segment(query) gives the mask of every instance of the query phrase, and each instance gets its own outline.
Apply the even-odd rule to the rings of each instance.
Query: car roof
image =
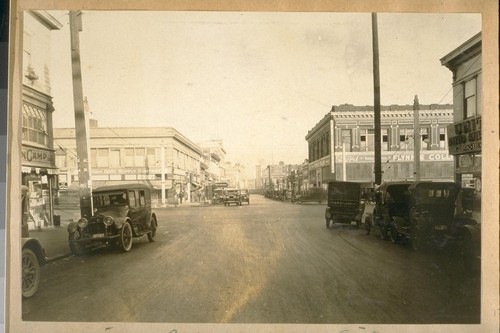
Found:
[[[130,183],[130,184],[110,185],[100,186],[93,190],[93,192],[103,192],[119,190],[132,189],[142,189],[149,190],[152,188],[151,187],[145,184],[137,183]]]

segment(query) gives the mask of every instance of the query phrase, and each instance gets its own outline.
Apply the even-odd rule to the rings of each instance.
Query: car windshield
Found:
[[[99,208],[113,206],[117,206],[126,205],[127,203],[127,198],[126,193],[125,191],[122,191],[118,192],[112,192],[98,193],[93,195],[93,200],[94,208]]]
[[[233,195],[238,194],[238,191],[227,191],[228,196],[229,195]]]

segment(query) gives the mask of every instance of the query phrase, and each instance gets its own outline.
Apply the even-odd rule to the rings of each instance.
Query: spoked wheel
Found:
[[[132,239],[133,235],[132,234],[132,230],[130,225],[129,222],[125,222],[120,232],[119,244],[122,251],[127,252],[129,252],[132,246]]]
[[[386,228],[381,225],[379,227],[379,235],[382,240],[387,240],[388,238],[388,232]]]
[[[72,253],[76,256],[81,256],[85,254],[86,253],[85,248],[84,246],[79,243],[75,241],[79,238],[79,234],[77,230],[74,232],[69,234],[68,238],[69,242],[69,246]]]
[[[150,227],[151,231],[147,233],[148,240],[151,242],[154,242],[154,239],[156,234],[157,226],[157,222],[155,217],[153,215],[151,218]]]
[[[326,228],[329,228],[330,226],[330,220],[328,219],[324,220],[326,221]]]
[[[370,234],[371,228],[371,221],[370,217],[367,216],[365,219],[365,223],[364,221],[366,232],[367,230],[367,235]]]
[[[33,296],[37,291],[40,280],[40,266],[36,254],[30,249],[26,248],[22,250],[22,296],[27,298]]]
[[[393,244],[398,242],[398,233],[395,226],[391,224],[388,231],[389,238]]]

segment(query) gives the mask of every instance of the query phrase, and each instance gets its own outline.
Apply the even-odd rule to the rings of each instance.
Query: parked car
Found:
[[[94,214],[89,220],[82,218],[77,222],[73,222],[68,225],[69,245],[72,252],[76,255],[81,255],[93,248],[104,245],[113,245],[119,247],[122,251],[127,252],[131,250],[133,238],[147,235],[150,242],[154,241],[158,224],[156,215],[151,209],[151,190],[149,186],[137,183],[133,184],[103,186],[94,190],[92,195]]]
[[[376,191],[376,206],[373,215],[374,222],[367,222],[367,228],[378,224],[382,238],[389,239],[395,243],[400,242],[409,243],[414,250],[419,250],[424,248],[443,249],[451,243],[458,245],[467,266],[480,255],[480,226],[470,215],[465,207],[467,205],[463,199],[462,190],[459,184],[452,182],[438,182],[423,181],[414,183],[394,183],[382,184]]]
[[[228,206],[234,203],[235,204],[240,206],[242,205],[242,201],[240,193],[240,191],[236,189],[229,189],[225,191],[223,201],[225,206]]]
[[[240,190],[241,201],[244,202],[246,202],[249,206],[250,202],[250,198],[249,191],[246,189],[242,189],[244,190]]]
[[[308,202],[317,202],[321,204],[327,200],[327,191],[324,189],[320,187],[313,187],[309,189],[296,196],[294,200],[299,203]]]
[[[21,263],[22,275],[22,296],[26,298],[34,296],[37,292],[41,277],[41,267],[45,265],[46,261],[44,248],[38,240],[29,237],[29,233],[27,221],[29,206],[29,199],[27,198],[28,190],[28,186],[22,186],[22,223],[21,227],[22,243],[22,258]]]
[[[331,223],[333,224],[337,223],[348,224],[355,222],[357,228],[359,228],[364,210],[364,203],[361,198],[362,194],[361,184],[355,182],[337,181],[328,182],[327,195],[327,206],[325,213],[326,227],[329,228]]]
[[[403,216],[409,212],[409,188],[412,184],[412,182],[384,182],[376,188],[374,193],[375,201],[375,205],[372,214],[367,216],[365,219],[365,226],[368,235],[374,227],[375,229],[379,230],[380,237],[385,240],[389,238],[389,234],[388,231],[394,216]]]

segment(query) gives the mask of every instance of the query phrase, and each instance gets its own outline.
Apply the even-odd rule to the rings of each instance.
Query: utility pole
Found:
[[[381,117],[380,94],[380,86],[379,63],[378,35],[377,20],[377,14],[372,12],[372,33],[373,55],[373,63],[374,97],[374,129],[375,149],[374,162],[375,184],[381,184],[382,180],[381,161]]]
[[[80,49],[79,40],[79,33],[82,29],[81,11],[69,11],[70,25],[71,52],[72,62],[73,90],[75,119],[76,147],[77,147],[79,187],[81,217],[88,219],[92,216],[91,193],[89,165],[87,139],[86,119],[84,110],[83,93],[81,74]]]
[[[413,133],[414,139],[414,177],[414,181],[420,181],[420,154],[421,146],[420,148],[421,142],[420,136],[419,115],[419,104],[418,97],[419,96],[415,95],[413,107],[414,115],[414,129]]]

